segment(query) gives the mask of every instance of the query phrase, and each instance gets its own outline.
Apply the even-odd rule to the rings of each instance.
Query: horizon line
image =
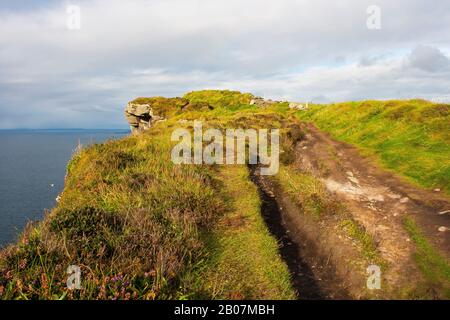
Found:
[[[131,130],[128,128],[0,128],[0,131],[15,130],[72,130],[76,131],[87,130]]]

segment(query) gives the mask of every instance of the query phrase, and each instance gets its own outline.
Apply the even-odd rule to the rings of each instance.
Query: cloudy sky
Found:
[[[123,111],[127,101],[139,96],[177,96],[192,90],[215,88],[248,91],[268,98],[298,101],[330,102],[353,100],[421,97],[430,99],[450,96],[450,0],[335,0],[112,0],[46,1],[0,0],[0,128],[126,128]],[[75,11],[67,11],[68,6],[78,6],[81,11],[81,26],[77,28]],[[375,11],[371,4],[380,9],[380,21]]]

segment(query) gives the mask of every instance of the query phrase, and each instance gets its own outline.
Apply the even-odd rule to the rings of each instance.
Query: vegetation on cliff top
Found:
[[[376,155],[385,166],[426,186],[441,187],[449,192],[450,166],[449,106],[432,104],[421,100],[380,102],[374,101],[328,105],[313,105],[306,111],[289,110],[287,103],[278,103],[266,109],[249,105],[253,95],[230,91],[207,90],[188,93],[182,98],[137,98],[134,103],[150,103],[157,113],[168,117],[168,121],[159,124],[146,133],[88,147],[75,154],[68,165],[65,187],[58,205],[39,223],[29,225],[18,242],[0,252],[0,299],[216,299],[291,299],[297,297],[291,285],[288,268],[279,256],[277,242],[268,231],[261,216],[257,188],[250,182],[247,167],[174,165],[170,159],[171,149],[174,143],[169,140],[172,130],[181,126],[192,129],[192,120],[200,120],[207,126],[218,128],[280,128],[282,133],[281,172],[276,178],[287,193],[299,201],[305,211],[319,221],[328,215],[345,219],[341,228],[360,245],[364,259],[378,260],[376,246],[371,237],[360,228],[327,193],[320,181],[309,175],[295,171],[289,166],[294,160],[294,145],[304,134],[297,126],[298,118],[314,122],[337,138],[357,145],[369,154]],[[68,265],[79,265],[82,272],[82,290],[69,291],[66,285]],[[407,228],[421,244],[420,250],[430,252],[430,246],[420,233],[419,227],[408,224]],[[439,256],[419,260],[424,267],[437,260],[440,270],[448,271],[448,264]]]
[[[234,109],[244,105],[248,105],[253,97],[253,95],[249,93],[242,93],[238,91],[220,90],[205,90],[201,91],[196,91],[185,94],[183,98],[184,98],[194,103],[197,102],[204,102],[209,103],[212,107],[232,108]]]
[[[440,188],[450,194],[450,104],[437,104],[423,100],[409,100],[374,101],[354,102],[325,105],[313,105],[306,111],[297,113],[302,120],[312,121],[321,129],[327,131],[337,139],[360,147],[366,154],[375,156],[383,166],[405,176],[414,182],[428,188]]]
[[[176,165],[169,159],[174,142],[170,141],[171,126],[180,126],[179,115],[143,134],[91,146],[74,155],[68,166],[65,187],[58,204],[39,224],[29,224],[17,245],[12,245],[0,253],[0,296],[4,299],[164,299],[219,298],[290,299],[295,297],[286,265],[278,255],[277,242],[268,232],[260,214],[258,194],[247,178],[246,168],[206,166]],[[182,118],[202,119],[226,128],[226,122],[248,121],[246,112],[193,110],[182,112]],[[82,290],[69,291],[66,285],[66,268],[71,265],[79,265],[82,273]],[[261,117],[266,121],[279,118],[275,113],[262,112]]]

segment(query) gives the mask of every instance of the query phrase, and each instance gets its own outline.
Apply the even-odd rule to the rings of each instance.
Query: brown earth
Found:
[[[296,204],[275,179],[270,179],[259,175],[257,170],[251,169],[252,179],[259,188],[263,202],[262,211],[269,229],[280,241],[280,253],[289,266],[294,286],[297,290],[300,298],[320,299],[373,298],[391,298],[402,297],[402,292],[412,288],[421,277],[420,271],[413,260],[415,245],[405,229],[404,221],[407,216],[413,218],[427,237],[442,255],[448,258],[450,253],[450,198],[440,192],[425,190],[408,183],[405,179],[379,167],[373,159],[362,156],[357,148],[334,140],[311,124],[302,124],[302,129],[306,132],[305,136],[295,147],[294,167],[312,175],[322,181],[328,193],[345,206],[352,217],[374,240],[380,257],[387,265],[382,274],[384,289],[377,292],[367,290],[366,285],[367,276],[366,269],[371,262],[364,258],[354,241],[342,234],[339,218],[333,215],[322,217],[320,222],[302,212],[301,205]]]
[[[298,239],[294,228],[289,227],[295,224],[287,222],[286,217],[282,211],[283,209],[275,197],[272,185],[268,185],[269,181],[260,175],[257,166],[250,166],[250,173],[251,179],[258,188],[261,200],[261,212],[265,222],[272,235],[278,240],[280,248],[279,250],[282,258],[288,266],[292,280],[292,285],[299,299],[304,300],[310,300],[327,299],[331,297],[325,292],[324,293],[318,282],[320,278],[316,276],[312,269],[312,265],[304,259],[305,255],[301,246],[302,242]]]
[[[285,194],[277,183],[265,176],[260,176],[258,168],[252,167],[250,171],[252,180],[258,186],[262,202],[261,212],[268,227],[273,236],[279,241],[281,256],[289,268],[293,286],[300,300],[337,299],[362,298],[360,287],[365,281],[361,273],[345,272],[341,276],[335,265],[345,265],[345,261],[332,261],[331,257],[334,251],[340,257],[346,257],[354,260],[356,254],[350,244],[343,246],[337,246],[338,242],[333,239],[335,232],[328,232],[309,217],[301,214],[301,209]]]
[[[311,124],[305,124],[306,134],[305,139],[296,146],[296,165],[305,170],[311,172],[323,181],[328,190],[347,203],[351,208],[356,217],[370,233],[376,236],[379,241],[380,249],[388,261],[394,262],[409,257],[411,250],[410,240],[403,227],[403,219],[408,216],[414,218],[429,239],[443,254],[449,257],[450,251],[450,211],[450,198],[438,192],[425,190],[412,185],[400,177],[377,166],[374,160],[366,157],[362,157],[358,149],[350,145],[334,140]]]

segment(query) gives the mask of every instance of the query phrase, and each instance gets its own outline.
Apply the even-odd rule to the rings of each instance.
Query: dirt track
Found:
[[[261,200],[261,212],[271,234],[278,240],[280,247],[280,254],[282,258],[288,266],[292,279],[292,286],[296,291],[298,298],[302,300],[319,299],[327,299],[327,295],[323,292],[318,283],[319,281],[309,265],[305,260],[302,254],[302,250],[301,245],[291,232],[283,216],[282,209],[277,201],[273,192],[263,177],[259,175],[257,166],[251,166],[250,171],[252,180],[258,188]]]
[[[297,165],[304,170],[312,172],[316,177],[320,177],[329,191],[349,204],[360,221],[370,232],[379,237],[381,248],[389,260],[396,261],[410,251],[409,240],[402,225],[402,220],[407,216],[414,217],[428,237],[444,254],[450,254],[450,211],[450,199],[441,193],[420,189],[412,185],[391,173],[381,169],[370,159],[362,157],[356,148],[347,144],[335,141],[309,123],[306,127],[307,132],[306,139],[297,146],[296,155]]]
[[[413,260],[415,246],[405,229],[404,223],[405,217],[412,217],[439,251],[448,258],[450,254],[450,210],[450,199],[439,192],[421,189],[410,184],[403,179],[377,166],[373,160],[361,156],[355,147],[334,140],[310,124],[302,124],[307,136],[296,146],[294,164],[298,169],[312,174],[322,181],[328,192],[345,205],[354,220],[358,222],[375,241],[381,258],[388,263],[389,267],[382,278],[395,293],[420,274]],[[252,170],[252,181],[259,187],[263,204],[262,211],[269,229],[281,242],[280,253],[289,266],[293,280],[293,286],[300,292],[299,296],[308,299],[326,298],[367,297],[372,295],[365,290],[365,270],[367,266],[361,259],[358,266],[358,254],[351,242],[335,233],[337,222],[332,217],[318,225],[300,212],[301,208],[295,205],[273,181],[257,174]],[[387,298],[390,293],[381,293],[373,297]]]

